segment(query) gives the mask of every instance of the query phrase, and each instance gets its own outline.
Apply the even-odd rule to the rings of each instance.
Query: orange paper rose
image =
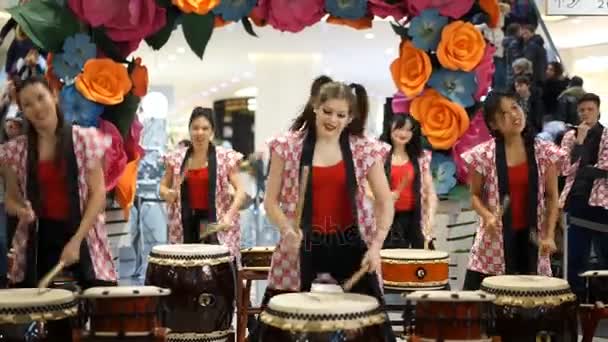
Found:
[[[410,40],[401,43],[400,52],[399,56],[391,65],[391,74],[396,87],[404,93],[409,98],[419,95],[423,90],[432,73],[432,66],[429,56],[422,50],[416,48]]]
[[[451,70],[462,70],[468,72],[473,70],[480,62],[484,54],[486,43],[481,33],[469,22],[455,21],[443,28],[440,42],[437,49],[437,57],[442,66]]]
[[[327,19],[326,22],[330,24],[341,25],[350,27],[354,29],[359,30],[368,29],[372,27],[372,23],[373,19],[371,16],[367,16],[357,19],[348,19],[336,17],[330,15]]]
[[[420,122],[422,132],[427,138],[430,143],[435,149],[446,150],[452,147],[457,140],[465,133],[469,125],[469,119],[467,113],[464,108],[440,95],[435,89],[428,89],[420,96],[415,98],[411,103],[410,110],[413,117]]]
[[[99,59],[91,59],[86,62],[84,66],[83,71],[76,79],[75,85],[78,91],[86,98],[94,102],[106,105],[114,105],[123,102],[125,95],[132,89],[132,83],[125,66],[114,61],[108,58],[101,58]]]
[[[133,86],[133,94],[139,97],[144,97],[147,93],[149,81],[147,68],[141,64],[141,58],[137,57],[135,60],[133,68],[131,72],[131,79]]]
[[[220,0],[172,0],[172,3],[179,8],[182,12],[187,13],[195,13],[201,15],[207,14],[207,13],[220,4]]]
[[[48,83],[51,89],[56,91],[60,90],[63,86],[62,82],[59,79],[54,73],[52,61],[53,61],[53,53],[48,53],[46,62],[47,64],[47,69],[44,76]]]
[[[488,26],[492,28],[496,28],[499,23],[501,13],[498,2],[497,0],[479,0],[479,4],[482,10],[488,15],[489,19]]]

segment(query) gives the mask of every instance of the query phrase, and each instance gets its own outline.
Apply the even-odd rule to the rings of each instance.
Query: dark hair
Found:
[[[513,93],[504,91],[491,91],[487,96],[483,104],[483,117],[486,125],[489,131],[493,137],[500,137],[500,132],[496,131],[492,126],[492,123],[495,123],[496,119],[496,114],[500,111],[501,105],[502,100],[506,98],[516,101],[516,97]],[[529,127],[526,125],[525,132]]]
[[[559,62],[555,61],[549,63],[549,66],[552,66],[555,74],[558,77],[563,75],[564,71],[563,65]]]
[[[206,108],[198,106],[193,109],[193,110],[189,119],[188,127],[190,128],[193,122],[197,119],[203,117],[209,121],[212,130],[215,130],[215,126],[214,113],[212,109],[210,108]]]
[[[391,138],[391,134],[394,129],[399,129],[405,126],[408,121],[411,125],[412,136],[409,142],[405,146],[405,150],[410,158],[410,159],[419,158],[422,154],[422,140],[420,124],[411,115],[402,113],[395,113],[390,120],[390,122],[385,131],[380,137],[379,140],[390,144],[392,149],[394,148],[393,143]]]
[[[516,77],[514,81],[514,84],[525,84],[529,86],[531,83],[531,81],[529,77],[525,75],[520,75]]]
[[[178,145],[180,145],[180,144],[185,146],[186,147],[190,147],[191,145],[191,141],[187,139],[184,139],[178,142]]]
[[[66,143],[66,138],[64,132],[64,128],[66,124],[63,113],[58,103],[56,104],[57,126],[55,132],[57,139],[55,150],[55,161],[58,165],[63,159],[64,151]],[[31,124],[25,115],[24,116],[29,129],[27,129],[28,149],[35,153],[28,153],[28,158],[32,164],[29,165],[38,165],[38,134],[35,128]],[[26,88],[38,84],[42,85],[45,88],[52,94],[54,94],[50,86],[44,78],[36,76],[21,81],[16,84],[17,101],[21,108],[20,93]]]
[[[312,103],[314,98],[317,97],[322,86],[333,81],[329,76],[321,75],[314,80],[311,86],[309,99],[307,103],[299,116],[295,119],[290,127],[290,131],[297,131],[303,128],[306,128],[307,123],[311,122],[310,119],[314,120],[314,108]]]
[[[509,36],[513,36],[518,35],[519,31],[520,31],[521,25],[518,23],[512,23],[508,25],[506,29],[506,35]]]
[[[534,33],[536,30],[536,26],[531,24],[525,24],[521,26],[521,28],[529,31],[532,33]]]
[[[578,76],[573,76],[575,77],[572,77],[569,83],[569,86],[572,87],[582,87],[583,85],[583,80],[582,78]]]
[[[597,106],[599,109],[601,103],[600,98],[599,96],[593,93],[586,93],[578,100],[577,105],[579,105],[584,102],[594,102]]]
[[[349,109],[349,113],[352,117],[351,123],[346,127],[345,131],[349,134],[360,136],[364,133],[365,125],[369,109],[369,104],[366,90],[362,85],[354,83],[349,85],[339,82],[332,82],[322,85],[318,95],[311,99],[310,103],[312,108],[316,108],[327,101],[334,99],[342,99],[348,102]],[[315,117],[314,109],[309,112],[304,112],[295,120],[304,122],[303,127],[309,128],[314,127]]]

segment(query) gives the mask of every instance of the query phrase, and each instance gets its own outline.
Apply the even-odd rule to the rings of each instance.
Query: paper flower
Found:
[[[457,182],[455,176],[456,170],[456,166],[449,156],[433,151],[431,165],[431,172],[433,176],[433,181],[436,193],[439,195],[446,195],[456,186]]]
[[[96,127],[98,123],[99,117],[104,111],[104,107],[85,98],[78,92],[74,85],[66,86],[61,90],[59,98],[59,104],[67,123],[75,123],[81,126],[88,127]]]
[[[465,152],[477,145],[491,139],[492,138],[484,121],[481,111],[476,113],[471,121],[468,129],[458,140],[453,146],[451,150],[452,157],[456,166],[456,178],[461,183],[466,183],[468,180],[468,168],[461,155]]]
[[[426,51],[435,50],[440,41],[442,29],[448,22],[448,17],[440,16],[438,9],[428,9],[423,11],[417,16],[412,19],[408,33],[412,38],[414,45],[418,48]]]
[[[480,0],[479,5],[483,11],[487,14],[489,19],[487,24],[492,28],[496,28],[499,24],[500,19],[501,15],[501,10],[498,3],[498,0]]]
[[[365,16],[367,11],[367,0],[325,0],[325,8],[330,15],[340,18],[349,19],[357,19],[361,18]]]
[[[139,97],[144,97],[147,93],[149,81],[148,76],[148,72],[146,67],[142,65],[141,58],[137,57],[134,62],[133,68],[130,75],[133,86],[133,94]]]
[[[225,21],[236,21],[240,20],[245,17],[249,14],[256,4],[257,0],[223,0],[212,10],[214,14],[222,17]]]
[[[127,163],[127,158],[123,144],[123,140],[121,135],[117,128],[110,122],[102,119],[100,119],[98,130],[106,136],[112,137],[112,144],[106,151],[104,156],[105,158],[103,165],[106,191],[111,191],[115,187],[117,182],[124,170]]]
[[[63,52],[60,56],[69,64],[77,67],[81,70],[87,60],[97,57],[97,49],[96,45],[92,43],[89,36],[85,34],[79,33],[66,39],[63,46]]]
[[[60,53],[53,56],[52,61],[52,68],[56,76],[67,84],[72,84],[75,78],[81,71],[82,67],[68,63],[64,57],[64,53]]]
[[[145,153],[143,148],[140,143],[142,133],[144,126],[139,120],[137,114],[131,126],[129,133],[124,142],[126,154],[129,162],[139,157],[143,157]]]
[[[272,27],[278,30],[296,33],[318,22],[325,15],[324,0],[300,0],[296,1],[290,0],[259,0],[255,10],[257,16],[261,19],[265,18]]]
[[[434,89],[427,89],[423,94],[413,99],[410,108],[411,115],[420,123],[422,132],[426,137],[434,149],[447,150],[462,136],[469,126],[469,118],[464,108],[457,104],[448,100]]]
[[[368,4],[369,10],[373,15],[382,18],[392,16],[396,22],[400,20],[407,15],[407,10],[405,2],[401,1],[398,1],[393,4],[389,4],[384,0],[368,0]]]
[[[422,50],[415,48],[411,41],[403,41],[401,44],[399,57],[393,61],[390,68],[392,77],[396,87],[404,93],[408,97],[414,97],[421,93],[430,77],[432,72],[432,66],[429,56]]]
[[[454,70],[472,71],[479,63],[483,57],[486,45],[485,41],[481,33],[471,23],[462,21],[454,21],[443,28],[440,42],[436,51],[439,62],[447,69]]]
[[[221,0],[172,0],[172,3],[177,7],[184,13],[195,13],[200,15],[204,15],[206,14],[220,4]]]
[[[479,101],[481,97],[487,95],[489,88],[492,86],[494,71],[495,73],[494,56],[496,49],[493,45],[487,43],[485,52],[480,64],[476,67],[474,71],[477,82],[477,90],[474,95],[474,100]]]
[[[399,92],[398,92],[393,95],[393,98],[391,104],[392,112],[395,113],[408,113],[410,112],[410,108],[411,100],[406,98],[403,93]]]
[[[114,105],[123,102],[125,95],[132,89],[132,83],[126,69],[123,65],[106,58],[100,59],[90,59],[85,65],[83,71],[76,80],[76,87],[84,97],[95,102],[106,105]]]
[[[330,24],[346,26],[357,30],[361,30],[368,29],[372,27],[373,19],[371,16],[366,16],[359,19],[347,19],[335,17],[330,15],[327,19],[326,22]]]
[[[415,16],[420,14],[424,10],[430,8],[437,8],[441,15],[457,19],[465,15],[471,8],[473,6],[474,0],[411,0],[407,2],[410,15]]]
[[[444,69],[439,69],[434,71],[429,80],[428,85],[447,98],[465,108],[474,105],[473,94],[477,91],[477,86],[474,73],[467,73],[460,71],[452,71]]]
[[[55,73],[53,66],[54,53],[48,53],[47,56],[47,63],[48,67],[45,73],[45,78],[49,85],[51,89],[56,91],[60,90],[63,86],[63,84],[60,80]]]
[[[158,6],[156,0],[136,0],[122,1],[116,0],[112,1],[104,0],[68,0],[69,6],[77,17],[93,27],[104,27],[109,38],[114,42],[127,43],[122,45],[121,53],[130,53],[129,48],[136,48],[140,41],[163,28],[166,24],[166,9]]]

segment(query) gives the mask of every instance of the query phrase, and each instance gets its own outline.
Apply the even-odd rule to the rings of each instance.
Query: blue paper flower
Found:
[[[97,56],[97,49],[96,45],[92,43],[90,37],[85,34],[79,33],[67,38],[66,39],[63,45],[63,58],[69,65],[76,66],[80,69],[83,68],[86,61]]]
[[[417,16],[412,19],[408,33],[411,37],[414,45],[418,48],[424,50],[435,50],[440,42],[442,29],[448,22],[448,18],[440,15],[438,9],[428,9],[423,11]]]
[[[325,0],[325,7],[327,12],[332,16],[347,19],[359,19],[365,16],[367,12],[367,0]]]
[[[75,77],[81,72],[82,68],[76,65],[72,65],[68,63],[64,57],[63,53],[53,56],[52,64],[54,73],[59,79],[63,80],[66,85],[69,85],[73,83]]]
[[[436,90],[447,98],[465,108],[471,106],[475,103],[473,96],[477,89],[477,84],[474,73],[470,73],[459,71],[453,71],[445,69],[438,69],[433,72],[429,81],[428,85]]]
[[[455,164],[450,157],[441,153],[435,152],[432,154],[431,169],[435,190],[438,195],[446,195],[456,186],[457,182],[456,177],[455,179],[456,168]]]
[[[98,123],[99,117],[102,113],[104,109],[104,106],[90,101],[80,94],[73,84],[69,86],[64,86],[60,94],[60,106],[65,118],[66,122],[73,123],[86,127],[96,127]]]
[[[219,5],[212,10],[215,15],[221,16],[224,20],[229,21],[236,21],[240,20],[248,15],[257,3],[257,0],[222,0]]]

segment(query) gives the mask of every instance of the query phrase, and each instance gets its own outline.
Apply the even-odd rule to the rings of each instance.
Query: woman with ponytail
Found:
[[[414,248],[421,249],[432,242],[432,221],[437,203],[437,197],[434,189],[430,166],[432,155],[430,151],[423,151],[420,126],[414,118],[406,114],[394,114],[387,130],[379,139],[391,145],[391,157],[385,161],[385,171],[390,181],[395,210],[395,214],[390,232],[384,244],[384,248]]]
[[[554,232],[558,216],[558,200],[557,175],[564,153],[554,144],[534,137],[527,129],[525,115],[513,95],[500,92],[491,92],[485,100],[483,111],[485,122],[494,138],[464,153],[463,157],[469,168],[472,205],[480,218],[480,223],[471,252],[464,284],[464,290],[478,290],[484,278],[491,275],[514,274],[528,274],[551,275],[550,256],[555,250]]]
[[[116,283],[117,274],[111,256],[104,224],[103,210],[105,206],[105,186],[101,160],[111,141],[105,138],[94,128],[85,128],[70,125],[65,121],[59,108],[57,98],[43,78],[29,78],[17,86],[18,103],[29,126],[27,134],[9,141],[0,148],[0,163],[6,166],[7,185],[6,202],[7,211],[20,219],[12,244],[14,260],[13,266],[9,273],[10,281],[18,286],[35,287],[39,281],[61,261],[64,265],[64,270],[78,280],[80,286],[85,288]],[[37,220],[37,230],[33,225]]]
[[[201,243],[200,234],[207,224],[217,222],[231,226],[229,229],[207,236],[202,243],[222,244],[228,247],[237,260],[240,255],[240,240],[239,209],[245,199],[245,192],[239,177],[238,165],[243,156],[236,151],[217,146],[212,143],[215,128],[212,108],[195,107],[189,119],[190,144],[175,150],[165,158],[166,172],[160,184],[160,197],[168,203],[169,242],[173,244],[182,243]]]
[[[264,203],[269,219],[280,230],[281,238],[273,256],[268,285],[263,301],[263,306],[276,294],[287,292],[310,291],[313,282],[319,274],[330,274],[336,282],[343,283],[362,267],[369,272],[352,288],[352,292],[367,294],[375,297],[383,303],[379,273],[380,267],[380,252],[393,216],[393,208],[389,186],[383,170],[384,159],[390,149],[388,145],[364,136],[364,128],[369,108],[366,91],[361,85],[330,82],[322,85],[317,95],[312,98],[309,109],[304,111],[296,120],[290,131],[283,135],[270,139],[268,143],[271,151],[271,163]],[[376,199],[374,213],[364,206],[365,190],[364,186],[367,181]],[[301,220],[296,222],[296,208],[301,187],[305,188]],[[300,179],[304,166],[309,170],[306,184],[300,184]]]

